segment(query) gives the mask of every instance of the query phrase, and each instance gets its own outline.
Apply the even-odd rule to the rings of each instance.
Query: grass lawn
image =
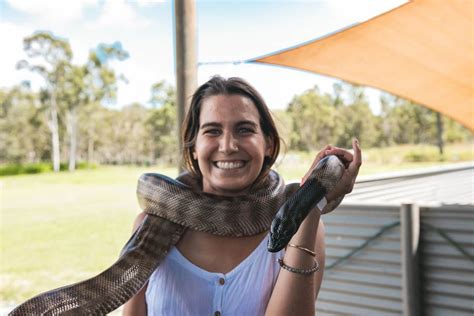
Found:
[[[0,178],[1,200],[0,235],[1,259],[0,264],[0,304],[15,304],[41,292],[82,280],[94,276],[112,264],[130,235],[134,218],[140,212],[135,192],[137,178],[144,172],[158,172],[173,177],[177,176],[177,170],[173,168],[115,167],[102,167],[92,170],[80,170],[72,173],[64,172],[58,174],[50,173],[4,177]],[[301,179],[312,160],[312,155],[287,154],[282,162],[277,166],[277,170],[288,180]],[[438,164],[437,162],[419,163],[388,163],[369,159],[363,166],[360,175],[410,168],[416,168]]]
[[[71,173],[24,175],[1,178],[1,233],[0,302],[18,302],[39,293],[93,276],[112,264],[130,235],[133,221],[139,210],[135,194],[136,182],[139,175],[145,172],[156,172],[156,170],[133,167],[102,167],[95,170],[82,170]],[[177,172],[173,169],[162,169],[158,172],[176,177]]]

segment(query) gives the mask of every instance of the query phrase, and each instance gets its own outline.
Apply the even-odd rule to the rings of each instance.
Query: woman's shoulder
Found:
[[[142,211],[136,217],[133,224],[133,231],[135,231],[140,225],[143,221],[147,214],[146,213]]]

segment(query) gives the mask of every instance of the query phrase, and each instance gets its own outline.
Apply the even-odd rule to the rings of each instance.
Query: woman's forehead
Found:
[[[200,125],[211,122],[227,122],[250,121],[258,124],[260,120],[260,115],[254,103],[250,98],[240,95],[234,94],[236,95],[219,95],[208,97],[203,100],[200,113]]]

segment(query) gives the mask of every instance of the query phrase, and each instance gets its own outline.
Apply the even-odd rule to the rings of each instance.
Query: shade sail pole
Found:
[[[183,145],[180,136],[182,132],[182,125],[191,97],[197,86],[197,65],[196,32],[196,5],[194,0],[174,0],[175,48],[176,78],[177,95],[178,131],[179,157],[179,172],[182,172],[182,165],[181,156]]]

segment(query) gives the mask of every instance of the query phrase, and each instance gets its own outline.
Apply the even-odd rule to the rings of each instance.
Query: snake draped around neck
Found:
[[[43,293],[18,306],[8,315],[56,315],[60,314],[77,315],[103,315],[121,306],[140,290],[171,249],[179,240],[187,228],[224,236],[238,237],[255,235],[269,229],[272,221],[278,209],[291,194],[298,188],[297,184],[285,186],[279,175],[271,170],[267,177],[259,187],[253,188],[250,193],[244,196],[226,197],[209,194],[197,191],[197,181],[188,175],[181,176],[176,180],[156,174],[143,174],[138,181],[137,194],[141,208],[148,214],[124,247],[118,260],[109,268],[95,277],[78,283]]]

